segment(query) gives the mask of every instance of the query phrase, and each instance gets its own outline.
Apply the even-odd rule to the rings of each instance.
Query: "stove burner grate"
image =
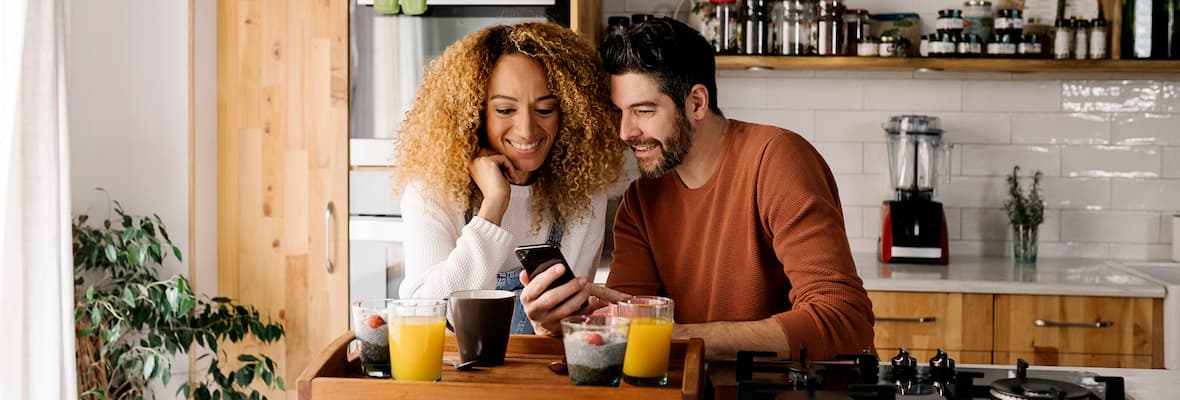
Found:
[[[990,393],[993,399],[1002,400],[1036,400],[1040,399],[1057,400],[1070,400],[1085,399],[1089,397],[1090,392],[1081,386],[1069,383],[1046,379],[1030,378],[1023,379],[1017,378],[1010,378],[996,381],[992,383]]]

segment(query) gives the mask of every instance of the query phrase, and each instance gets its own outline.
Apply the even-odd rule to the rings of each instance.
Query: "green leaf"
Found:
[[[135,305],[135,295],[130,287],[124,287],[122,293],[122,297],[123,302],[132,307]]]
[[[86,292],[85,296],[87,301],[93,301],[94,295],[94,286],[88,286],[86,290]]]
[[[150,355],[144,358],[143,374],[143,378],[146,380],[151,378],[156,366],[156,355]]]
[[[172,246],[172,250],[178,262],[182,262],[183,261],[180,249],[176,246]]]
[[[254,362],[259,361],[256,357],[250,354],[242,354],[238,356],[238,360],[242,362]]]
[[[238,385],[244,388],[250,385],[254,378],[254,370],[249,366],[244,366],[235,373],[235,378]]]
[[[280,376],[276,376],[276,383],[279,388],[282,392],[286,390],[284,381],[282,377]]]
[[[105,248],[105,253],[108,261],[112,262],[116,262],[117,258],[117,253],[114,244],[107,244]],[[109,220],[108,223],[109,225]]]

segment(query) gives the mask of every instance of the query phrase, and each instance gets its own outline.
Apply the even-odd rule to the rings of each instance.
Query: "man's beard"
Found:
[[[676,128],[673,136],[665,142],[659,142],[652,140],[641,142],[637,140],[628,140],[627,144],[633,147],[659,143],[660,147],[660,157],[652,168],[646,168],[639,159],[639,172],[646,178],[657,178],[669,172],[680,165],[692,146],[692,129],[684,112],[679,110],[675,120]]]

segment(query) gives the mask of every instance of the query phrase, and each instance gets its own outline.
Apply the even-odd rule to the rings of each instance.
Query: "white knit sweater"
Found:
[[[412,184],[405,192],[400,202],[406,231],[404,246],[405,260],[405,277],[399,289],[399,298],[443,298],[455,291],[473,289],[493,289],[496,285],[496,273],[503,271],[510,271],[520,268],[521,264],[513,252],[516,246],[545,243],[551,226],[545,223],[538,231],[532,231],[533,221],[529,211],[530,187],[511,185],[510,201],[500,226],[474,215],[465,225],[463,209],[448,209],[438,202],[423,197]],[[577,276],[593,279],[599,263],[605,225],[606,193],[592,196],[592,216],[582,223],[569,225],[561,241],[562,252]]]

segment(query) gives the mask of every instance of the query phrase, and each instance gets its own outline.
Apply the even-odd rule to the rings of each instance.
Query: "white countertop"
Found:
[[[1072,258],[1040,258],[1036,264],[1026,265],[1015,264],[1010,257],[988,257],[952,256],[950,265],[904,264],[879,264],[874,254],[854,254],[858,272],[867,290],[929,292],[1096,296],[1164,298],[1166,294],[1164,286],[1110,265],[1107,260]],[[605,283],[608,272],[609,257],[605,257],[595,277],[595,283]]]
[[[949,265],[905,264],[886,264],[878,262],[874,254],[858,254],[853,256],[866,290],[893,291],[1053,295],[1068,295],[1164,298],[1166,293],[1163,285],[1142,278],[1121,269],[1110,266],[1106,260],[1074,258],[1040,258],[1036,264],[1015,264],[1011,257],[987,257],[953,256]]]

